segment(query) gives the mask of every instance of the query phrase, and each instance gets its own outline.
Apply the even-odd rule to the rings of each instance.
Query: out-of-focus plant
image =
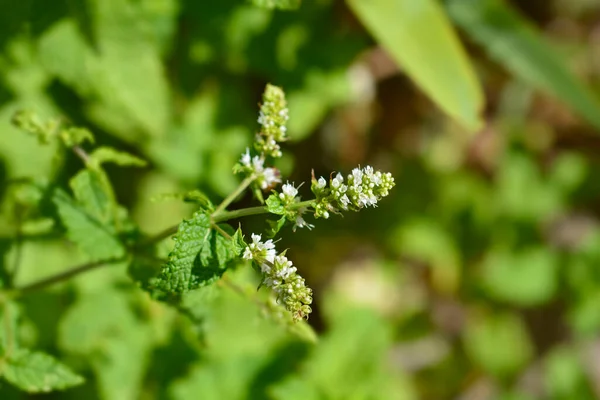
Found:
[[[217,1],[165,0],[94,0],[46,2],[0,0],[0,279],[3,286],[0,337],[0,399],[22,399],[30,392],[61,389],[60,398],[146,399],[443,399],[448,398],[599,399],[598,372],[600,285],[598,151],[598,2],[587,0],[526,1],[522,0],[229,0]],[[373,164],[394,174],[396,187],[381,203],[391,179],[369,168]],[[260,101],[266,81],[286,88],[286,104],[274,85]],[[255,134],[257,101],[261,112]],[[349,212],[376,205],[370,212]],[[250,262],[255,269],[235,267]]]

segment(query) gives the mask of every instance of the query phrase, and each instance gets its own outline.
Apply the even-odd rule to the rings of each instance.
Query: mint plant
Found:
[[[13,121],[16,126],[38,138],[41,143],[55,143],[61,148],[55,161],[58,166],[64,159],[65,150],[73,151],[86,166],[68,181],[72,194],[47,181],[25,180],[14,184],[12,202],[23,203],[23,192],[31,191],[33,199],[19,206],[30,211],[30,217],[40,212],[47,198],[52,206],[53,222],[60,225],[67,239],[76,245],[88,258],[89,262],[24,286],[14,286],[16,268],[3,278],[1,295],[3,324],[1,329],[0,372],[4,379],[24,390],[32,392],[62,389],[82,383],[82,378],[48,354],[33,351],[18,344],[14,323],[19,313],[16,298],[102,266],[125,262],[130,265],[130,276],[155,299],[167,302],[183,312],[193,314],[185,300],[185,295],[223,281],[235,287],[223,274],[245,260],[250,261],[260,276],[260,286],[270,291],[271,300],[264,305],[276,319],[290,325],[309,318],[314,293],[287,255],[287,250],[277,251],[275,237],[288,224],[295,230],[301,228],[312,229],[315,225],[306,221],[310,213],[316,219],[375,206],[394,187],[394,178],[369,166],[356,168],[345,178],[339,173],[332,173],[329,179],[312,176],[310,189],[314,197],[304,201],[299,194],[300,185],[283,181],[280,171],[273,166],[273,161],[283,155],[281,146],[287,139],[288,111],[284,91],[277,86],[266,85],[258,118],[260,128],[254,139],[252,150],[249,146],[233,168],[233,172],[243,177],[239,186],[217,205],[197,190],[178,197],[197,204],[198,209],[191,217],[153,237],[144,236],[130,218],[126,209],[118,203],[104,166],[108,162],[124,167],[141,167],[146,163],[136,156],[107,147],[99,147],[88,153],[83,146],[94,142],[94,137],[89,130],[67,126],[60,120],[41,121],[34,113],[24,111],[16,114]],[[266,218],[265,231],[243,233],[242,224],[235,229],[228,221],[262,213]],[[246,190],[251,190],[260,206],[234,209],[230,207]],[[166,259],[161,258],[158,244],[171,236],[174,244]],[[280,307],[286,310],[287,317],[275,309]]]

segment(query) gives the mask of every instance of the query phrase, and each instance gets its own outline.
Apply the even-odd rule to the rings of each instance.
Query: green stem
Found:
[[[257,207],[243,208],[238,210],[215,212],[212,214],[212,218],[213,222],[217,223],[222,222],[229,220],[243,217],[248,216],[264,214],[270,213],[269,212],[266,206],[259,206]],[[305,207],[308,207],[312,204],[313,200],[304,201],[290,205],[288,209],[295,210]]]
[[[97,268],[106,265],[124,261],[127,257],[120,257],[106,260],[102,260],[90,262],[70,268],[60,273],[50,276],[20,287],[15,288],[9,292],[13,297],[17,297],[25,293],[41,289],[59,282],[69,279],[74,276]]]
[[[239,218],[247,216],[263,214],[268,213],[267,206],[259,206],[255,207],[245,208],[231,211],[222,211],[218,213],[212,213],[212,220],[216,223],[223,222],[232,219]]]
[[[231,193],[218,205],[213,214],[217,214],[224,210],[256,179],[256,175],[251,175],[243,180],[237,188]]]
[[[44,278],[21,287],[18,287],[8,291],[9,295],[17,297],[25,293],[41,289],[54,284],[71,278],[76,275],[107,265],[124,261],[127,257],[119,257],[110,259],[91,262],[76,266],[57,274]],[[232,194],[220,204],[212,215],[213,228],[226,238],[231,238],[228,234],[215,224],[217,223],[246,216],[265,214],[269,213],[267,207],[262,206],[246,208],[230,211],[224,211],[224,208],[240,193],[251,183],[253,179],[246,178]],[[179,225],[175,225],[131,247],[129,250],[133,252],[138,248],[158,242],[176,233]],[[289,206],[290,209],[295,210],[305,207],[309,207],[314,200],[308,200],[302,202],[296,203]]]

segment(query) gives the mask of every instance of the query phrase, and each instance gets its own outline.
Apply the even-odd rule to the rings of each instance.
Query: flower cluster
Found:
[[[263,95],[263,102],[259,114],[258,122],[261,126],[260,132],[256,134],[255,143],[255,147],[258,152],[274,158],[281,157],[282,154],[278,142],[282,142],[287,140],[286,133],[287,131],[286,124],[289,118],[287,106],[283,90],[279,87],[268,84]]]
[[[265,190],[281,182],[279,171],[275,168],[270,167],[264,168],[264,158],[257,156],[252,157],[250,154],[250,150],[247,148],[245,153],[241,157],[236,170],[246,172],[247,175],[255,175],[255,181],[262,190]]]
[[[307,318],[311,311],[310,305],[312,302],[312,290],[305,285],[305,280],[298,274],[296,268],[293,264],[285,255],[285,251],[277,255],[273,240],[261,241],[261,235],[252,234],[252,243],[247,246],[243,254],[243,258],[247,260],[253,260],[260,268],[263,275],[263,284],[272,289],[277,297],[277,301],[285,306],[286,309],[291,312],[294,319],[299,320],[303,318]]]
[[[367,206],[371,206],[375,207],[380,199],[388,195],[390,189],[394,187],[395,183],[391,173],[383,173],[380,171],[376,171],[370,166],[353,169],[352,173],[347,176],[347,184],[344,180],[344,178],[339,172],[335,177],[331,178],[328,187],[325,178],[321,177],[318,180],[313,176],[311,188],[316,197],[315,212],[315,217],[329,218],[329,212],[339,212],[339,210],[348,210],[357,211]]]
[[[264,166],[266,158],[278,158],[282,155],[279,143],[287,140],[286,133],[286,124],[289,117],[284,93],[281,88],[268,84],[263,95],[263,103],[261,106],[258,121],[261,125],[260,131],[256,134],[254,147],[258,154],[253,156],[250,153],[250,149],[247,148],[245,153],[241,157],[239,162],[234,168],[234,173],[242,173],[247,176],[253,176],[255,179],[255,185],[264,191],[272,187],[281,182],[277,168],[267,167]]]

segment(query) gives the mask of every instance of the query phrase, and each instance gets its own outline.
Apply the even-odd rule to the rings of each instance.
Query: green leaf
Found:
[[[139,398],[143,379],[146,370],[149,353],[154,334],[150,325],[139,319],[128,292],[118,290],[108,289],[102,291],[81,295],[73,305],[66,312],[59,325],[59,344],[63,350],[80,357],[92,367],[95,373],[100,394],[102,399],[126,399]],[[105,310],[112,310],[108,314]]]
[[[284,216],[275,221],[273,220],[267,220],[267,224],[268,223],[270,228],[267,233],[267,237],[272,238],[276,236],[278,232],[282,229],[285,224],[286,220],[287,220],[285,216]]]
[[[568,69],[563,57],[548,45],[541,34],[532,27],[527,21],[504,2],[496,0],[450,0],[448,10],[452,18],[476,41],[482,45],[497,62],[503,65],[516,76],[531,85],[554,96],[563,101],[594,125],[600,128],[600,102]]]
[[[88,165],[93,168],[98,168],[103,164],[109,162],[125,167],[126,166],[142,167],[147,165],[146,161],[138,157],[123,151],[116,150],[110,147],[99,147],[90,154]]]
[[[350,7],[371,33],[399,65],[402,70],[444,111],[470,130],[477,130],[482,124],[480,113],[483,107],[483,94],[469,61],[454,31],[436,0],[346,0]]]
[[[17,347],[17,327],[20,311],[18,305],[12,301],[4,299],[0,305],[0,358]]]
[[[521,252],[516,252],[512,249],[499,249],[490,253],[483,264],[483,275],[484,285],[491,296],[499,300],[522,306],[531,306],[540,304],[550,300],[558,288],[558,258],[556,254],[548,249],[540,247],[541,248],[531,248]]]
[[[102,178],[96,171],[88,170],[80,170],[69,182],[71,188],[78,203],[82,205],[86,212],[92,217],[104,224],[108,224],[111,219],[111,213],[114,205],[111,197],[113,193],[107,193],[103,184]]]
[[[464,338],[465,349],[470,358],[490,373],[497,376],[504,377],[517,373],[519,369],[527,364],[534,352],[525,327],[522,322],[517,316],[510,314],[499,314],[495,315],[475,316],[469,318]]]
[[[175,237],[175,247],[169,255],[169,260],[163,267],[157,283],[158,287],[170,294],[181,294],[211,283],[220,278],[227,267],[228,263],[239,255],[239,245],[211,229],[210,217],[205,213],[200,211],[195,213],[191,219],[185,220],[179,225],[178,231]],[[228,234],[234,234],[230,226],[224,224],[218,226]]]
[[[98,260],[122,257],[125,253],[125,249],[119,240],[115,235],[114,229],[105,225],[100,221],[90,214],[81,206],[74,201],[68,194],[58,188],[52,195],[52,201],[56,206],[61,220],[67,231],[67,237],[74,243],[93,260]]]
[[[286,210],[281,200],[278,195],[275,193],[269,196],[266,201],[267,210],[271,213],[280,215],[284,215],[286,212]]]
[[[87,1],[86,18],[90,23],[90,31],[84,37],[73,18],[64,18],[45,31],[39,42],[40,59],[46,70],[55,75],[64,84],[72,88],[83,98],[91,100],[85,110],[99,125],[131,142],[149,136],[159,137],[165,132],[169,117],[168,86],[161,62],[159,51],[149,34],[146,19],[141,8],[133,4],[116,0]],[[89,36],[94,38],[95,43],[89,43]],[[124,60],[135,60],[135,62],[124,62]]]
[[[299,8],[301,4],[301,0],[250,0],[253,5],[264,8],[271,9],[293,10]]]
[[[4,360],[1,371],[3,378],[9,382],[23,390],[31,393],[44,392],[66,389],[83,383],[84,379],[80,376],[76,374],[69,368],[51,356],[47,354],[39,352],[34,352],[24,349],[19,349],[10,354],[10,356]]]
[[[59,135],[64,144],[68,147],[72,147],[83,143],[87,141],[93,144],[94,140],[94,136],[88,129],[84,128],[74,127],[69,127],[71,128],[62,129]]]
[[[274,399],[298,400],[307,399],[409,399],[415,398],[410,388],[400,374],[387,367],[385,359],[392,341],[390,327],[374,311],[356,308],[348,308],[337,315],[332,324],[332,329],[319,340],[297,373],[288,377],[275,385],[272,391]]]

